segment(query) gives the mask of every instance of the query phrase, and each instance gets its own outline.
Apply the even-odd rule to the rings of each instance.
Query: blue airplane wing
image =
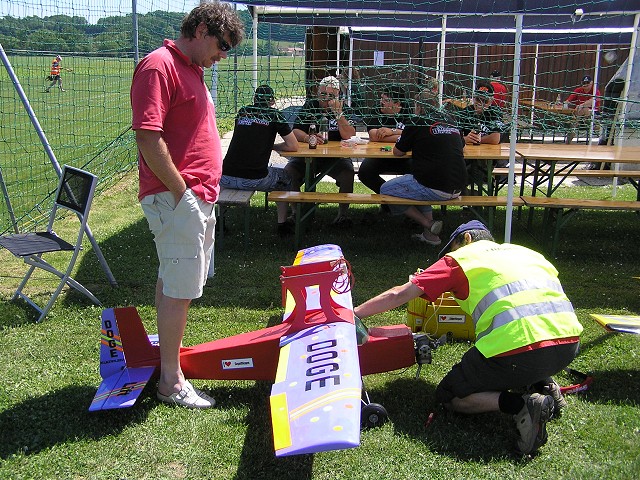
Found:
[[[135,403],[148,381],[154,373],[155,367],[146,367],[130,368],[126,367],[119,371],[104,379],[99,388],[89,408],[89,411],[103,410],[130,407]]]
[[[355,326],[347,321],[317,325],[282,338],[278,368],[270,399],[274,441],[276,456],[303,454],[357,447],[360,442],[360,420],[362,387],[358,357]]]

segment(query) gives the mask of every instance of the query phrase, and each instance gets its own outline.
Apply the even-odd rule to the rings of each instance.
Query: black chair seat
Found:
[[[65,251],[73,251],[75,246],[58,237],[55,233],[49,232],[30,232],[32,233],[16,234],[0,238],[0,245],[8,250],[15,256],[27,256],[46,252]]]

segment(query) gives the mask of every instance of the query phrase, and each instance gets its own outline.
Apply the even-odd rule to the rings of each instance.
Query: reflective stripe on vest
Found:
[[[581,333],[582,327],[575,315],[573,308],[557,278],[557,270],[541,255],[534,251],[512,244],[498,244],[484,240],[475,242],[448,254],[456,260],[469,280],[469,296],[465,299],[457,299],[463,310],[470,314],[474,322],[477,349],[487,358],[540,341],[577,336]]]
[[[540,279],[532,281],[524,279],[509,283],[493,290],[485,295],[475,308],[471,315],[475,326],[486,310],[495,302],[500,299],[518,292],[539,289],[552,290],[563,294],[563,289],[559,282],[550,279],[545,281]],[[478,340],[497,328],[518,319],[535,315],[574,312],[572,305],[569,301],[560,301],[550,302],[542,302],[530,304],[520,305],[501,313],[494,317],[491,326],[476,336]]]
[[[543,302],[518,306],[506,311],[504,311],[494,317],[490,327],[476,336],[478,340],[487,335],[496,329],[509,323],[523,318],[537,315],[563,313],[573,313],[574,311],[571,302],[561,300],[552,302]]]

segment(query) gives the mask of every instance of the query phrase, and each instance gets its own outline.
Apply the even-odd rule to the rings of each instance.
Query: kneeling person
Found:
[[[458,227],[440,254],[452,250],[424,271],[415,274],[407,283],[392,288],[355,308],[353,313],[362,318],[396,308],[417,297],[425,297],[433,302],[445,291],[451,291],[464,312],[472,316],[475,325],[476,343],[441,381],[436,390],[436,400],[450,410],[467,414],[473,414],[498,411],[513,415],[519,434],[516,447],[519,453],[532,454],[547,441],[546,422],[566,405],[560,389],[551,376],[566,367],[577,354],[582,327],[557,277],[558,271],[539,253],[517,245],[495,243],[490,233],[482,223],[474,220]],[[532,386],[540,393],[523,394],[509,391]]]

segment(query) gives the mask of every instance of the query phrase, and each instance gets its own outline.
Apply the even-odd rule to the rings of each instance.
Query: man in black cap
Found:
[[[591,76],[585,75],[582,80],[582,85],[574,89],[573,93],[568,97],[567,102],[570,107],[575,109],[573,113],[576,117],[590,117],[593,109],[597,114],[600,104],[600,91],[595,87]],[[570,143],[576,134],[573,130],[567,134],[566,143]],[[571,123],[574,129],[578,128],[581,122],[578,118]]]
[[[501,134],[508,132],[508,126],[504,123],[502,112],[494,103],[494,90],[490,83],[478,83],[474,92],[472,104],[463,109],[454,109],[452,112],[456,118],[458,127],[460,127],[466,144],[472,145],[483,144],[499,144],[501,140]]]
[[[577,354],[582,327],[557,278],[557,270],[539,253],[517,245],[495,243],[491,234],[481,222],[474,220],[457,227],[440,254],[441,258],[428,268],[413,275],[407,283],[392,288],[356,307],[353,311],[357,317],[363,318],[399,307],[418,296],[435,302],[443,292],[451,292],[463,311],[472,316],[475,327],[476,342],[442,380],[436,390],[436,400],[450,410],[466,414],[473,414],[499,411],[513,415],[519,434],[516,444],[517,453],[530,455],[547,441],[546,423],[553,416],[557,416],[566,405],[559,386],[551,376],[566,367]],[[536,392],[523,394],[515,391],[529,386]]]
[[[575,115],[580,116],[591,115],[591,109],[598,110],[600,102],[599,98],[601,95],[598,89],[596,87],[594,93],[594,84],[591,76],[585,75],[582,80],[582,84],[574,90],[572,94],[568,97],[567,102],[572,108],[575,108]],[[595,93],[596,98],[592,97]]]
[[[452,113],[467,145],[494,144],[499,144],[508,137],[509,127],[504,121],[502,110],[494,104],[494,90],[491,84],[484,82],[478,82],[473,97],[473,104],[461,109],[453,108]],[[466,160],[469,173],[468,177],[472,186],[478,185],[480,187],[487,177],[486,170],[486,162],[480,162],[476,160]],[[504,167],[509,163],[505,160],[499,160],[494,164],[499,167]]]
[[[242,107],[237,114],[232,138],[226,155],[223,161],[222,174],[220,182],[221,187],[241,190],[274,191],[291,191],[292,180],[287,170],[269,165],[271,150],[283,153],[297,151],[298,142],[283,114],[274,108],[275,98],[273,89],[268,85],[260,85],[255,91],[253,104]],[[277,233],[281,236],[291,235],[294,230],[294,222],[287,218],[288,204],[281,202],[277,202]],[[278,133],[284,141],[281,143],[274,143]]]

